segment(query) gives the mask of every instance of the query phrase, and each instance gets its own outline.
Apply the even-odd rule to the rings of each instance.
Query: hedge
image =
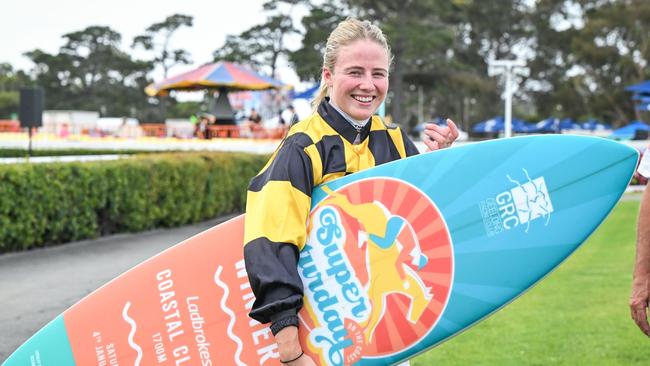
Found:
[[[148,150],[143,150],[125,149],[121,150],[109,149],[89,149],[77,148],[55,149],[42,149],[33,149],[30,155],[34,157],[49,156],[59,156],[82,155],[108,155],[117,154],[121,155],[142,154],[160,154],[162,151]],[[0,148],[0,158],[23,158],[29,156],[29,152],[27,149],[17,148]],[[182,151],[173,151],[177,153]]]
[[[123,160],[96,162],[37,164],[20,164],[0,166],[0,252],[17,251],[91,238],[119,232],[134,232],[163,227],[172,227],[196,222],[235,212],[244,212],[246,188],[250,179],[262,168],[269,156],[234,153],[166,153],[139,155]]]

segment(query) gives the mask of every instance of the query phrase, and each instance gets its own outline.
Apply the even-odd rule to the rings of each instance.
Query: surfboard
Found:
[[[302,348],[321,365],[383,365],[399,362],[427,350],[471,326],[507,304],[543,278],[578,248],[606,217],[625,190],[638,161],[638,151],[620,143],[593,137],[550,135],[488,141],[411,157],[352,174],[318,187],[312,193],[312,209],[308,221],[308,241],[301,252],[298,267],[305,289],[305,305],[300,314]],[[243,215],[186,240],[131,269],[78,302],[43,328],[11,355],[3,365],[279,365],[277,349],[268,327],[247,317],[254,299],[248,282],[243,259]]]

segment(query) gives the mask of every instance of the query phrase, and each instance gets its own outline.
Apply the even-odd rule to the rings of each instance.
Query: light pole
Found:
[[[488,63],[488,74],[491,76],[504,73],[506,78],[505,85],[505,111],[504,115],[505,119],[505,132],[504,130],[505,137],[511,137],[512,133],[512,117],[511,113],[512,107],[512,96],[513,92],[512,81],[512,73],[518,71],[527,71],[525,61],[521,60],[490,60]]]

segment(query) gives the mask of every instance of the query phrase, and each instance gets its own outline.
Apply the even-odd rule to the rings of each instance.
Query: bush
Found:
[[[134,232],[160,227],[174,227],[244,210],[247,183],[263,166],[269,156],[225,153],[142,154],[124,160],[84,163],[23,164],[0,166],[0,252],[14,251],[90,238],[120,232]]]
[[[56,148],[42,149],[33,149],[31,153],[31,157],[53,157],[77,155],[122,155],[145,154],[160,154],[162,151],[150,150],[145,150],[125,149],[121,150],[109,149],[73,148],[68,148],[54,149]],[[17,148],[0,148],[0,158],[25,158],[29,156],[29,152],[27,149]],[[179,150],[175,151],[165,151],[165,153],[182,153],[185,151]]]

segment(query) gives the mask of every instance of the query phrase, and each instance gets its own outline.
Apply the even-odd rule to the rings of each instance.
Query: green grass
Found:
[[[411,365],[639,365],[650,365],[650,339],[643,335],[630,318],[628,305],[635,248],[635,226],[639,203],[635,201],[619,202],[613,212],[584,245],[547,277],[518,299],[482,322],[470,329],[412,360]]]

